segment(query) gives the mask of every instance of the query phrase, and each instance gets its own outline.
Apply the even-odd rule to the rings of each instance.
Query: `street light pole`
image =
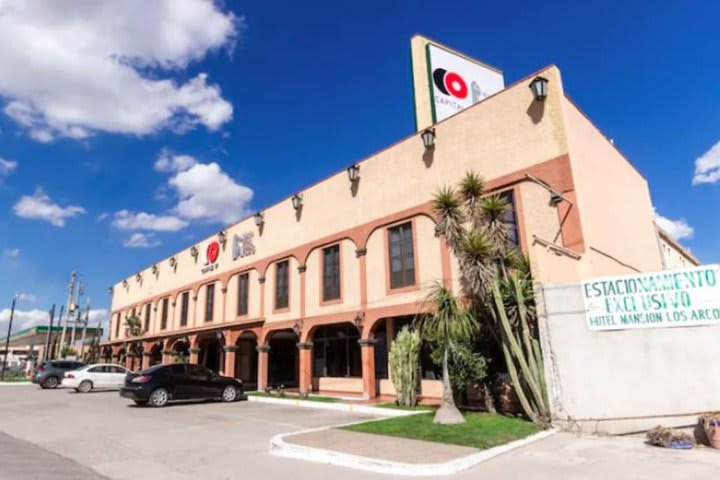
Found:
[[[3,367],[0,373],[0,380],[4,380],[7,363],[10,337],[16,302],[19,298],[19,293],[16,293],[12,300],[11,310],[8,328],[5,345],[5,350],[3,360]]]

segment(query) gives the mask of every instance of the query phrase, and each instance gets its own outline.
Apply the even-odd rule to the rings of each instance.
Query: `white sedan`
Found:
[[[129,370],[122,366],[111,364],[92,364],[73,371],[65,372],[61,385],[64,387],[72,388],[81,393],[87,393],[94,389],[118,389],[124,384],[125,378]]]

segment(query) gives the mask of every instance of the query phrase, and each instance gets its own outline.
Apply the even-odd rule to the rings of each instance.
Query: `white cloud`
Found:
[[[167,231],[174,232],[185,228],[189,223],[175,216],[160,216],[143,212],[134,213],[127,210],[122,210],[115,213],[112,225],[117,228],[123,230],[136,230]]]
[[[178,172],[187,170],[197,163],[192,156],[186,155],[175,155],[167,149],[163,149],[159,155],[154,165],[154,169],[159,172],[167,173],[172,172]]]
[[[103,212],[97,216],[96,221],[101,222],[107,219],[110,215],[108,212]]]
[[[16,308],[13,318],[13,325],[12,332],[18,332],[31,327],[39,325],[44,325],[49,324],[49,315],[48,311],[38,309],[28,310],[21,310]],[[0,311],[0,337],[4,338],[7,333],[8,323],[10,318],[11,308],[6,308],[1,310]]]
[[[49,325],[50,317],[48,311],[39,309],[23,310],[16,308],[13,319],[13,325],[12,332],[15,333],[34,326],[45,325]],[[107,328],[108,311],[105,309],[91,309],[89,313],[89,327],[96,327],[99,319],[103,328]],[[4,338],[6,334],[10,315],[10,309],[6,308],[0,311],[0,338]],[[58,319],[56,310],[56,314],[55,323]]]
[[[253,190],[237,183],[224,172],[217,163],[204,164],[198,163],[187,170],[178,173],[168,180],[168,184],[173,188],[179,197],[178,202],[174,210],[180,217],[191,220],[226,223],[232,223],[247,215],[249,204],[253,196]]]
[[[38,297],[34,294],[26,293],[19,293],[20,296],[18,301],[22,301],[32,303],[36,302]]]
[[[134,233],[124,242],[124,246],[128,248],[151,248],[157,246],[161,244],[160,240],[152,233],[144,234],[146,233],[137,232],[139,233]]]
[[[694,228],[689,225],[684,219],[678,219],[676,220],[670,219],[661,215],[655,211],[655,221],[658,226],[665,231],[676,240],[688,239],[692,237],[694,233]]]
[[[20,255],[21,251],[20,248],[9,248],[3,250],[2,255],[4,258],[13,259],[17,259]]]
[[[692,182],[693,186],[704,183],[716,183],[720,178],[720,141],[711,148],[695,161],[695,173]]]
[[[4,159],[0,156],[0,178],[8,176],[15,171],[18,165],[16,161],[12,161]]]
[[[218,129],[232,117],[233,107],[222,96],[219,86],[209,83],[204,72],[178,83],[171,75],[186,69],[190,63],[204,59],[209,53],[224,48],[231,51],[245,21],[225,9],[220,2],[204,0],[126,0],[122,2],[107,0],[81,1],[74,0],[26,1],[0,0],[0,65],[4,66],[0,80],[0,96],[7,100],[3,112],[27,130],[32,139],[46,143],[57,137],[84,139],[98,131],[141,135],[153,133],[165,128],[180,132],[202,125],[212,130]]]
[[[85,208],[75,205],[70,205],[63,207],[52,202],[50,198],[41,188],[37,188],[35,192],[32,196],[25,195],[14,205],[13,210],[16,215],[22,218],[44,220],[57,227],[63,227],[66,220],[85,213]]]

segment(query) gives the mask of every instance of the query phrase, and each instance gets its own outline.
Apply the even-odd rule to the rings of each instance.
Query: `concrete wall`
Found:
[[[554,418],[567,427],[595,433],[624,433],[648,429],[658,424],[679,426],[695,424],[698,412],[720,410],[720,364],[717,360],[717,340],[720,336],[720,326],[635,329],[610,331],[592,331],[587,327],[580,283],[547,285],[536,290],[546,373],[550,386],[550,394]]]

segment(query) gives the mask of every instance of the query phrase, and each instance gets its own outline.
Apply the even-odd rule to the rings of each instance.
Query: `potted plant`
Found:
[[[658,426],[647,432],[646,439],[649,444],[666,448],[679,449],[689,449],[693,448],[695,442],[692,436],[684,432],[675,429],[659,426]]]
[[[720,449],[720,412],[710,412],[703,415],[699,418],[709,442],[712,448]]]

